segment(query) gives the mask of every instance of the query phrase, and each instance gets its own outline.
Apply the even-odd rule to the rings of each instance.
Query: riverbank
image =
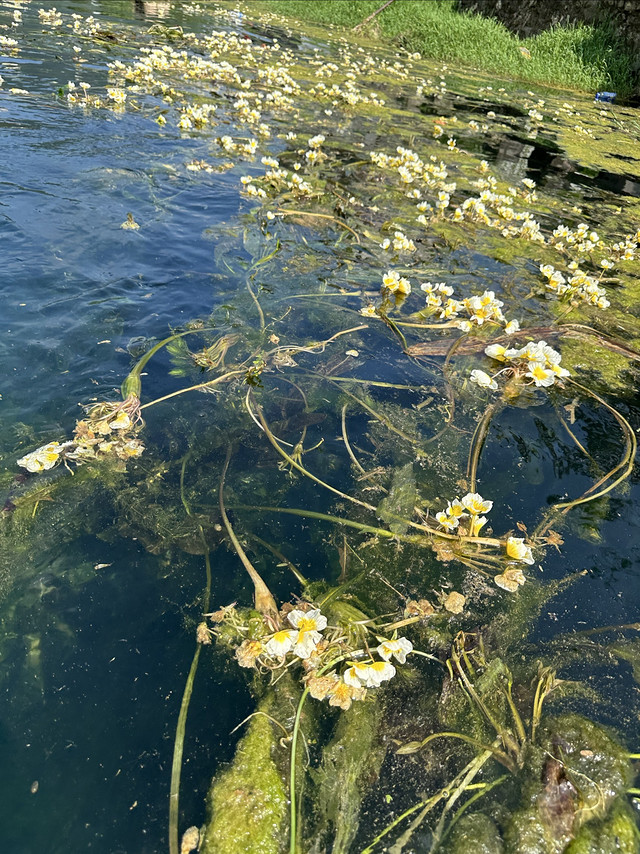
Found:
[[[348,39],[363,36],[385,44],[392,44],[431,59],[468,66],[521,80],[587,91],[612,90],[625,97],[634,91],[633,65],[629,50],[610,25],[578,25],[558,26],[522,40],[497,20],[472,13],[457,11],[455,0],[436,2],[416,2],[412,0],[396,0],[367,23],[362,23],[383,5],[379,0],[313,0],[269,0],[268,11],[290,18],[340,28]],[[353,28],[362,24],[356,34]],[[253,3],[264,8],[264,3]]]

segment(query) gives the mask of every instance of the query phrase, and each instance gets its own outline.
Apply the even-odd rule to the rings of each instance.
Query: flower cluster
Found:
[[[244,625],[241,613],[231,606],[209,615],[217,625],[213,632],[222,638],[231,629],[231,638],[248,634],[236,648],[235,655],[240,666],[274,672],[283,668],[289,668],[297,659],[304,671],[303,680],[312,697],[319,700],[327,699],[329,704],[347,710],[354,700],[364,700],[368,689],[376,689],[396,675],[396,668],[391,660],[403,665],[414,647],[406,637],[392,638],[377,637],[378,645],[373,651],[367,644],[357,649],[357,640],[362,638],[362,626],[328,626],[327,618],[312,603],[302,602],[296,607],[285,604],[275,622],[254,618]],[[199,633],[202,642],[208,642],[208,629]]]
[[[560,380],[570,376],[570,372],[561,366],[561,354],[542,340],[537,342],[531,342],[520,348],[506,348],[500,344],[489,345],[485,349],[485,354],[496,361],[508,363],[506,367],[500,370],[495,376],[502,374],[523,377],[537,387],[550,387]],[[471,381],[482,387],[493,389],[497,388],[495,377],[491,377],[482,370],[474,370],[471,375]]]
[[[568,265],[572,273],[568,281],[562,273],[549,264],[541,265],[539,270],[546,280],[546,290],[560,297],[576,298],[602,309],[606,308],[611,304],[606,296],[606,291],[599,285],[598,280],[582,271],[576,262],[572,262]]]
[[[458,529],[461,521],[468,518],[468,521],[463,529],[465,534],[473,537],[477,536],[488,520],[481,514],[488,513],[493,507],[493,501],[483,499],[479,493],[468,493],[461,499],[456,498],[449,502],[445,511],[441,511],[436,514],[436,519],[442,528],[449,532]]]
[[[486,322],[492,322],[505,325],[506,334],[512,334],[520,328],[517,320],[507,321],[502,311],[503,302],[496,298],[494,291],[485,290],[482,294],[473,296],[459,300],[454,297],[454,291],[452,287],[442,283],[435,284],[428,282],[420,284],[421,289],[426,295],[426,314],[438,313],[439,320],[454,320],[454,325],[466,332],[470,331],[474,325],[481,326]],[[460,313],[466,313],[470,320],[457,319]]]
[[[389,270],[384,275],[382,281],[382,288],[383,292],[405,296],[411,292],[411,286],[409,280],[401,276],[396,270]]]
[[[121,403],[104,402],[92,406],[86,418],[77,422],[74,433],[74,439],[63,443],[51,442],[22,457],[16,463],[34,474],[54,468],[59,462],[80,464],[108,457],[114,457],[121,460],[127,460],[141,455],[145,447],[136,436],[135,432],[141,423],[139,401],[134,394]]]

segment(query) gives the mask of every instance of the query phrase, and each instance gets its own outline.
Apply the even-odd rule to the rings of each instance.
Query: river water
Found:
[[[193,104],[212,96],[219,110],[203,127],[178,127],[180,98],[133,88],[122,110],[106,99],[110,62],[134,63],[142,44],[194,49],[183,33],[230,32],[267,54],[275,40],[305,67],[303,93],[318,82],[319,59],[336,60],[338,50],[245,15],[211,14],[211,5],[59,0],[60,25],[41,19],[36,3],[0,2],[0,34],[18,43],[0,45],[0,164],[1,428],[3,510],[0,718],[0,845],[12,854],[73,851],[150,853],[166,850],[170,774],[177,719],[202,607],[205,573],[202,544],[186,523],[197,513],[213,561],[213,608],[236,601],[250,606],[252,590],[232,549],[224,545],[217,491],[228,437],[235,441],[227,498],[236,526],[277,546],[280,557],[253,557],[281,602],[301,593],[280,552],[318,585],[348,578],[342,529],[301,517],[243,513],[239,505],[276,505],[348,516],[348,506],[277,459],[242,405],[250,388],[269,410],[274,433],[294,447],[304,430],[304,462],[317,476],[378,506],[397,472],[413,462],[425,518],[468,489],[468,444],[491,399],[463,379],[474,366],[489,370],[481,349],[460,351],[445,383],[442,362],[458,330],[425,333],[426,348],[405,359],[396,332],[404,329],[410,352],[421,333],[365,315],[379,296],[381,275],[394,265],[414,282],[403,320],[425,304],[417,280],[445,281],[463,295],[493,288],[522,326],[548,328],[563,311],[541,292],[535,254],[478,225],[472,235],[451,221],[416,233],[405,192],[366,172],[369,151],[403,145],[446,160],[450,134],[467,153],[449,172],[462,186],[484,158],[501,182],[536,181],[540,197],[536,215],[547,235],[559,220],[585,221],[611,243],[637,226],[635,166],[580,158],[579,142],[607,122],[584,96],[514,87],[417,64],[410,80],[386,52],[374,102],[362,110],[317,96],[311,107],[262,106],[270,137],[237,120],[223,79],[207,78]],[[575,308],[575,323],[593,326],[602,338],[568,339],[564,363],[598,398],[575,389],[508,402],[491,423],[477,467],[477,490],[492,499],[496,537],[523,521],[531,533],[551,505],[580,496],[623,458],[630,439],[602,398],[638,433],[637,358],[602,345],[603,338],[637,349],[640,332],[637,316],[637,266],[633,260],[610,285],[610,320]],[[638,751],[637,649],[640,537],[636,470],[615,489],[555,520],[561,538],[525,568],[532,586],[568,580],[522,623],[522,655],[556,661],[561,676],[584,687],[563,705],[609,726],[632,752]],[[88,477],[89,464],[26,474],[16,460],[50,441],[66,441],[87,404],[118,400],[121,384],[138,358],[169,334],[202,328],[234,336],[226,365],[242,364],[243,383],[233,393],[183,394],[145,410],[144,453],[124,466]],[[180,795],[181,830],[205,822],[205,795],[213,773],[232,758],[239,734],[230,732],[255,708],[249,686],[229,652],[215,647],[202,656],[189,712]],[[456,561],[418,569],[400,542],[389,546],[387,578],[405,599],[461,588],[472,605],[468,621],[454,625],[470,632],[510,606],[487,577],[474,583]],[[317,174],[332,204],[285,192],[276,226],[238,179],[264,173],[260,157],[304,158],[304,144],[286,141],[293,132],[324,134],[332,156]],[[189,361],[199,345],[188,336],[190,351],[164,348],[143,368],[143,404],[215,376]],[[348,404],[351,445],[365,468],[381,472],[378,494],[351,471],[339,416]],[[417,242],[417,255],[385,256],[378,242],[400,228]],[[257,155],[230,155],[213,142],[222,135],[258,139]],[[286,354],[263,372],[253,356],[281,343],[311,350]],[[355,579],[366,564],[366,535],[348,530]],[[461,421],[437,439],[451,412],[450,388],[461,390]],[[531,131],[529,109],[544,98],[549,123]],[[580,114],[553,126],[550,116],[567,99]],[[561,135],[575,121],[584,125],[568,150]],[[377,415],[340,393],[341,378]],[[465,131],[469,121],[490,122],[483,134]],[[443,117],[444,139],[432,134],[433,117]],[[367,326],[325,345],[335,332]],[[435,81],[416,94],[416,77]],[[254,75],[261,62],[245,60]]]

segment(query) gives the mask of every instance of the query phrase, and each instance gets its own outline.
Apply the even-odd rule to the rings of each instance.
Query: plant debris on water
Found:
[[[14,565],[27,566],[27,554],[79,538],[92,525],[108,541],[131,540],[157,558],[164,574],[184,572],[179,554],[197,555],[202,567],[186,626],[196,644],[175,720],[168,804],[169,852],[425,852],[505,851],[526,854],[637,851],[634,769],[639,703],[608,694],[633,665],[637,622],[601,627],[598,614],[582,612],[554,638],[534,630],[541,613],[559,596],[579,597],[591,574],[571,557],[574,542],[583,541],[582,561],[593,560],[601,526],[632,487],[639,413],[632,400],[640,353],[637,301],[640,233],[636,201],[594,183],[583,193],[573,176],[610,161],[609,152],[637,144],[633,113],[573,92],[524,88],[359,40],[294,31],[265,4],[181,4],[180,15],[144,27],[3,1],[0,11],[16,39],[3,36],[2,49],[17,61],[36,48],[19,37],[23,16],[36,16],[41,40],[71,54],[77,71],[47,96],[51,108],[87,121],[123,121],[128,114],[175,153],[177,229],[204,187],[231,187],[236,208],[204,233],[212,271],[211,308],[188,317],[180,313],[138,352],[118,395],[87,389],[79,418],[45,434],[26,428],[7,468],[27,474],[4,508],[1,553],[6,632],[27,599]],[[188,714],[214,666],[249,684],[254,709],[229,738],[236,755],[226,767],[214,764],[205,813],[186,815],[179,796],[191,745]],[[130,251],[150,233],[149,217],[133,207],[113,225]],[[106,71],[83,80],[83,61],[97,52]],[[577,662],[608,668],[606,688]],[[2,98],[29,96],[5,80]],[[528,163],[535,151],[547,154],[544,170]],[[78,517],[87,503],[96,508],[93,524]],[[40,667],[38,636],[27,654]]]

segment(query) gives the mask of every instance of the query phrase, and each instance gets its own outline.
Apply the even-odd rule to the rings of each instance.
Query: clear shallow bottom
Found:
[[[0,206],[0,237],[9,248],[0,271],[3,333],[0,348],[4,371],[1,444],[11,470],[20,451],[69,431],[78,415],[77,402],[113,396],[131,365],[131,357],[174,327],[225,304],[245,315],[251,305],[239,280],[214,254],[228,223],[239,261],[247,261],[238,214],[247,209],[237,193],[238,169],[198,181],[197,192],[182,168],[188,158],[207,155],[207,143],[153,130],[147,116],[73,112],[58,102],[17,95],[4,97],[0,119],[0,147],[8,153]],[[155,852],[165,849],[171,757],[181,694],[194,649],[193,634],[205,574],[202,556],[145,551],[139,541],[107,536],[110,508],[87,508],[86,531],[66,540],[52,528],[50,549],[36,550],[22,568],[4,612],[11,633],[5,644],[0,702],[1,848],[15,854],[88,850],[99,852]],[[545,608],[530,640],[544,643],[557,635],[603,625],[631,623],[637,619],[639,530],[637,481],[594,514],[590,508],[573,511],[561,555],[550,549],[539,577],[554,578],[587,570]],[[478,489],[488,485],[508,519],[530,518],[552,498],[578,495],[593,479],[581,456],[570,447],[547,407],[529,410],[507,409],[492,425],[479,471]],[[188,722],[180,809],[188,825],[204,819],[204,796],[211,774],[234,754],[234,728],[254,707],[234,662],[223,651],[203,656]],[[262,516],[252,521],[255,531],[295,547],[299,567],[310,577],[338,577],[339,566],[317,556],[330,534],[295,520]],[[51,92],[71,75],[70,67],[48,47],[39,64],[5,62],[4,79],[35,94]],[[440,264],[461,280],[483,287],[509,275],[509,267],[475,252],[441,250]],[[147,444],[175,460],[190,444],[189,429],[160,410],[148,419]],[[221,547],[213,552],[215,602],[249,601],[250,590],[239,577],[236,558]],[[312,459],[315,469],[347,489],[348,473],[337,464],[339,423],[331,420],[309,438],[329,437]],[[590,413],[590,446],[605,469],[616,464],[621,441],[607,415]],[[618,671],[608,720],[633,744],[638,723],[624,708],[633,689]],[[234,458],[234,477],[249,491],[260,478],[264,444],[259,437]],[[381,336],[369,353],[366,375],[384,381],[397,380],[393,346]],[[516,156],[499,142],[490,153],[507,175],[542,175],[538,161]],[[334,267],[333,237],[325,239],[310,227],[300,232],[317,241],[326,269],[313,269],[307,278],[312,291]],[[178,380],[162,378],[171,364],[164,354],[156,360],[144,390],[154,397],[179,387]],[[290,491],[291,504],[332,512],[326,495],[304,482]],[[300,285],[296,271],[262,296],[271,310]],[[200,397],[182,410],[196,424],[212,420],[209,399]],[[562,186],[572,200],[602,198],[594,184]],[[283,600],[297,589],[282,569],[268,578]],[[576,675],[607,691],[611,674],[575,667]],[[341,133],[370,141],[373,123],[354,120]],[[106,79],[102,56],[81,72],[97,87]],[[353,417],[354,442],[367,442],[368,419]],[[130,210],[143,225],[139,233],[120,229]],[[282,429],[295,436],[287,403],[281,403]],[[397,127],[408,129],[415,120],[417,105],[410,105]],[[638,400],[629,402],[627,416],[635,429],[640,423]],[[413,365],[404,367],[405,382],[423,382]],[[10,503],[23,485],[8,480],[5,492]],[[313,307],[307,328],[321,327],[321,310]],[[60,3],[61,11],[85,11],[79,3]],[[215,453],[207,463],[219,471],[221,457]],[[266,474],[262,502],[270,497]],[[273,397],[285,399],[282,386]]]

